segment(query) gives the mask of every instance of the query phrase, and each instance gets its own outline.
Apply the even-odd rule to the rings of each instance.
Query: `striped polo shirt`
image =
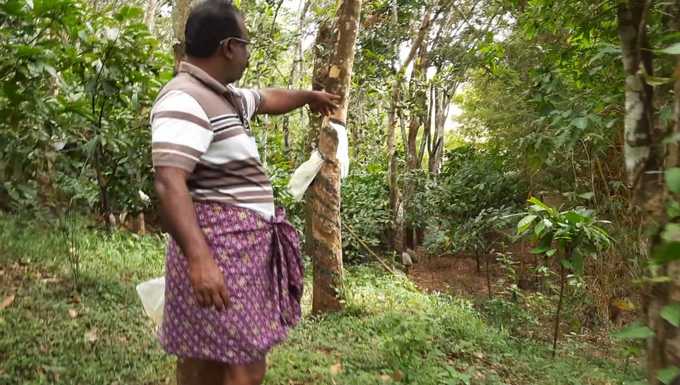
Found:
[[[262,99],[260,93],[254,90],[237,88],[230,85],[224,85],[199,68],[186,62],[181,62],[177,75],[162,89],[151,111],[152,147],[153,168],[161,166],[180,168],[190,173],[187,184],[193,200],[221,202],[254,210],[269,219],[274,215],[273,189],[269,178],[261,163],[255,140],[249,128],[249,121],[256,112]]]

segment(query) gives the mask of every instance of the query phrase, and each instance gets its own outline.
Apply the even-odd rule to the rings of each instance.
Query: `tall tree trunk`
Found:
[[[300,35],[298,38],[294,49],[295,53],[295,58],[291,66],[291,71],[288,80],[288,88],[297,87],[298,79],[301,73],[303,57],[302,44],[305,20],[306,15],[311,3],[311,0],[306,0],[301,6],[298,25],[298,32]],[[282,127],[283,125],[284,145],[284,152],[288,153],[290,146],[290,115],[286,114],[283,118]]]
[[[676,60],[676,67],[674,72],[674,76],[676,80],[674,84],[674,120],[675,122],[671,134],[674,137],[678,138],[669,146],[667,159],[666,162],[668,167],[675,167],[680,166],[680,85],[680,56],[678,56]],[[675,31],[680,31],[680,0],[676,0],[671,11],[672,19],[671,28]]]
[[[398,116],[398,107],[401,97],[401,88],[406,74],[406,70],[414,59],[419,48],[422,44],[430,27],[431,21],[431,11],[429,8],[425,13],[417,33],[413,38],[411,47],[408,56],[398,69],[395,66],[395,77],[391,92],[390,107],[388,114],[387,141],[388,165],[388,182],[390,194],[390,205],[393,227],[392,232],[393,248],[398,252],[403,251],[403,211],[398,183],[398,160],[396,156],[396,148],[395,144],[396,134],[396,128]],[[394,15],[396,23],[396,5],[395,3]],[[398,47],[395,57],[399,57]]]
[[[407,173],[411,176],[415,176],[415,171],[421,168],[422,162],[422,158],[418,149],[418,136],[426,120],[427,110],[427,95],[425,90],[427,61],[427,51],[426,44],[422,44],[419,48],[417,57],[411,77],[409,91],[413,101],[410,113],[410,119],[406,143],[404,143],[406,156]],[[409,214],[410,219],[415,217],[414,198],[416,186],[415,180],[411,180],[404,184],[404,207]],[[417,245],[416,227],[411,221],[407,226],[405,232],[406,236],[404,241],[408,248],[414,249]],[[421,142],[425,142],[424,135]]]
[[[651,0],[631,0],[625,3],[620,3],[618,9],[618,19],[619,33],[622,45],[624,70],[626,74],[625,89],[626,110],[625,127],[625,145],[624,152],[626,164],[627,179],[633,188],[635,203],[641,208],[647,225],[658,228],[667,221],[665,214],[665,184],[663,180],[664,158],[664,134],[659,127],[655,126],[653,106],[653,88],[645,83],[645,74],[652,75],[652,56],[646,36],[647,18]],[[659,273],[671,278],[670,282],[660,283],[652,283],[651,291],[645,299],[648,325],[655,332],[654,336],[648,339],[647,352],[648,382],[653,385],[661,384],[658,378],[660,371],[673,365],[680,366],[680,331],[661,317],[662,309],[667,305],[680,302],[680,266],[677,261],[661,267]],[[650,250],[654,249],[663,242],[658,230],[650,238]],[[670,166],[675,160],[666,159]],[[674,116],[678,119],[678,109]],[[676,83],[676,90],[680,88]]]
[[[329,62],[325,86],[326,91],[339,95],[341,99],[340,108],[329,118],[324,119],[319,135],[319,150],[325,160],[319,173],[308,190],[306,210],[306,251],[312,257],[314,279],[312,312],[316,314],[342,310],[343,305],[341,301],[342,275],[342,250],[340,212],[340,170],[336,155],[338,140],[336,132],[330,126],[330,120],[346,126],[351,78],[358,32],[361,0],[344,0],[337,12],[335,48]]]
[[[450,106],[450,96],[447,91],[439,88],[435,88],[433,94],[434,102],[434,132],[433,134],[431,151],[429,153],[429,171],[431,175],[439,175],[444,149],[444,129]],[[454,87],[452,92],[455,92],[456,87]]]
[[[626,114],[625,119],[625,140],[624,149],[627,177],[628,182],[639,195],[637,199],[641,202],[646,201],[645,194],[652,191],[644,186],[648,184],[657,185],[660,180],[658,175],[651,176],[645,171],[652,170],[659,170],[658,156],[653,152],[658,149],[654,143],[653,95],[653,88],[645,83],[645,73],[652,76],[651,54],[649,50],[646,32],[646,16],[649,5],[648,0],[630,0],[627,4],[621,3],[618,10],[619,34],[622,45],[624,70],[626,74],[625,85]]]
[[[417,140],[420,129],[426,121],[427,109],[427,95],[425,90],[427,59],[427,49],[425,45],[421,45],[412,76],[410,89],[413,100],[414,107],[411,112],[411,120],[409,125],[408,138],[406,145],[407,158],[408,160],[407,164],[409,170],[414,170],[420,168],[419,162],[419,156]]]
[[[319,24],[314,49],[314,65],[312,79],[312,90],[321,90],[326,87],[329,67],[328,65],[332,51],[334,42],[333,26],[329,20],[324,20]],[[307,139],[305,146],[306,153],[309,153],[318,146],[320,128],[322,123],[323,117],[319,115],[309,113],[309,132],[306,137]]]
[[[144,17],[144,22],[148,27],[150,32],[154,33],[153,32],[155,28],[156,13],[158,6],[158,0],[147,0]]]
[[[175,43],[173,45],[173,49],[175,61],[175,69],[177,69],[181,60],[185,57],[185,28],[187,19],[191,10],[192,0],[176,0],[173,7],[173,27],[175,39]]]

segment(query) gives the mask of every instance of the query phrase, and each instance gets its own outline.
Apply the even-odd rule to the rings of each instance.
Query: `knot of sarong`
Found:
[[[272,272],[274,280],[274,296],[280,311],[281,324],[286,327],[293,326],[299,322],[301,315],[301,307],[300,303],[303,290],[303,267],[300,256],[298,235],[294,227],[287,221],[283,210],[277,210],[271,221],[273,231],[272,238]]]

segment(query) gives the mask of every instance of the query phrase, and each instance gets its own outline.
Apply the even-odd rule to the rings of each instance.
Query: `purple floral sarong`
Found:
[[[159,333],[160,342],[166,351],[177,356],[216,361],[231,364],[246,364],[263,359],[271,348],[285,339],[289,328],[297,324],[301,316],[300,300],[302,295],[303,269],[299,251],[299,240],[295,228],[286,221],[283,209],[277,208],[275,218],[269,221],[251,210],[214,202],[195,202],[194,205],[199,223],[213,252],[219,267],[224,275],[230,303],[227,311],[220,312],[212,308],[202,308],[196,302],[188,275],[188,264],[178,245],[171,238],[166,255],[166,280],[164,317]]]

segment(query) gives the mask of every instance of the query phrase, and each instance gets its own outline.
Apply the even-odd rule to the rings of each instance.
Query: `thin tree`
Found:
[[[623,65],[625,73],[625,95],[624,152],[627,181],[632,187],[634,195],[634,202],[642,211],[646,224],[652,228],[662,229],[667,220],[664,203],[669,193],[664,182],[664,162],[666,167],[678,167],[677,143],[671,145],[666,159],[664,140],[666,134],[660,124],[655,124],[655,116],[653,106],[654,95],[652,86],[646,83],[646,76],[653,76],[652,55],[647,36],[647,22],[651,0],[630,0],[618,4],[618,27],[623,57]],[[652,283],[651,290],[644,300],[647,313],[647,322],[654,335],[648,339],[647,356],[648,382],[653,385],[660,384],[659,375],[661,371],[673,366],[680,366],[680,329],[663,318],[663,309],[680,298],[680,262],[673,261],[660,267],[659,275],[670,277],[669,282]],[[680,101],[678,101],[679,81],[675,82],[675,131],[680,127]],[[654,250],[663,242],[659,229],[649,239],[650,250]],[[680,15],[680,0],[674,2],[675,26]]]

